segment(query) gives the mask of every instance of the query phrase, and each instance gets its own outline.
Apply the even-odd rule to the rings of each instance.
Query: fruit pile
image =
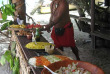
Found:
[[[27,25],[26,28],[29,29],[36,28],[40,28],[43,27],[39,24],[35,24],[37,25],[31,24],[33,25]]]
[[[30,25],[31,24],[27,25],[22,24],[24,25],[17,25],[13,24],[9,26],[11,27],[9,28],[25,28],[30,29],[35,28],[39,28],[43,27],[39,24],[35,24],[37,25],[32,24]]]
[[[26,36],[32,33],[30,32],[28,32],[23,30],[19,30],[19,32],[17,32],[17,35],[20,36]]]

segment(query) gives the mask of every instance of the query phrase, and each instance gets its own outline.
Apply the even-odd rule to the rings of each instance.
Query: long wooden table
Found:
[[[12,36],[11,40],[16,41],[17,45],[16,43],[16,56],[19,57],[20,61],[20,74],[41,74],[42,68],[35,68],[29,65],[28,62],[29,59],[35,56],[37,56],[36,51],[30,50],[26,48],[25,47],[26,44],[32,41],[30,40],[29,40],[25,37],[21,36],[17,36],[14,30],[12,30]],[[62,52],[61,51],[57,49],[58,50],[55,50],[54,54],[58,54],[61,55],[64,53]],[[42,35],[40,41],[43,42],[47,42],[47,41]]]

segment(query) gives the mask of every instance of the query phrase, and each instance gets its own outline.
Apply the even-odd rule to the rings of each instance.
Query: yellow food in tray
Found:
[[[12,28],[20,28],[20,26],[18,25],[13,25],[15,24],[9,26]]]
[[[34,43],[36,42],[31,42],[27,44],[26,45],[25,47],[29,49],[45,49],[45,46],[52,45],[53,46],[55,45],[47,42],[37,42],[37,44]]]
[[[26,28],[26,25],[21,24],[23,25],[17,25],[13,24],[9,26],[11,27],[9,28]]]

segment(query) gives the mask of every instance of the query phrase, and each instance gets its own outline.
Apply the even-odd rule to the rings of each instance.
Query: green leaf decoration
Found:
[[[2,56],[1,57],[0,62],[2,66],[6,63],[6,60],[4,55]]]
[[[6,30],[7,26],[8,28],[9,26],[12,22],[13,21],[8,21],[4,23],[1,28],[1,31]]]
[[[4,55],[6,60],[9,62],[10,59],[12,59],[11,52],[10,50],[7,50]]]
[[[10,63],[10,68],[13,72],[13,74],[19,74],[19,58],[16,57],[15,49],[16,43],[17,42],[12,42],[12,44],[11,48],[12,46],[11,50],[8,50],[1,56],[0,61],[1,65],[3,65],[7,62],[6,61]],[[5,30],[5,28],[6,30],[8,26],[12,24],[12,21],[7,21],[7,16],[13,16],[15,11],[15,4],[11,4],[13,3],[11,1],[13,0],[9,0],[9,3],[8,4],[4,4],[3,0],[2,1],[2,5],[0,9],[2,13],[2,20],[3,18],[2,22],[0,19],[0,23],[2,23],[3,24],[0,30],[1,31]]]
[[[1,30],[2,31],[6,29],[7,25],[7,23],[6,23],[2,25]]]
[[[6,61],[10,63],[10,68],[13,72],[13,74],[19,74],[19,66],[20,68],[19,63],[19,58],[14,56],[13,57],[10,50],[7,50],[1,57],[0,62],[2,66],[6,63]]]
[[[19,74],[19,58],[17,56],[14,60],[14,65],[13,70],[13,74]]]
[[[13,15],[13,12],[16,10],[14,9],[13,8],[10,4],[7,4],[6,6],[5,4],[6,14],[9,15]]]
[[[0,62],[3,66],[7,60],[9,62],[11,58],[12,61],[11,51],[7,50],[1,57]]]
[[[2,15],[3,20],[6,20],[7,19],[7,15],[4,11]]]
[[[13,70],[14,64],[14,63],[13,59],[9,59],[11,60],[9,61],[11,70]]]
[[[1,12],[2,10],[2,16],[3,20],[6,20],[7,18],[7,16],[13,16],[15,11],[15,5],[11,3],[11,0],[9,0],[9,4],[4,4],[2,0]]]
[[[8,25],[8,23],[6,23],[2,25],[1,30],[2,31],[6,29]]]
[[[11,4],[11,0],[9,0],[9,4]]]
[[[15,12],[15,4],[12,4],[12,8],[14,9]]]
[[[4,4],[3,0],[2,0],[2,4]]]
[[[0,20],[0,23],[4,23],[10,20]]]
[[[16,55],[15,50],[16,46],[16,42],[14,41],[12,41],[11,44],[11,52],[14,57]]]

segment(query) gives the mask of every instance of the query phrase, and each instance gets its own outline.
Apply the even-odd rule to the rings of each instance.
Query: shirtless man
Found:
[[[77,47],[75,45],[74,35],[73,26],[70,19],[69,12],[69,6],[66,0],[53,0],[51,4],[51,14],[50,21],[48,25],[44,26],[45,27],[39,30],[45,30],[49,31],[50,28],[53,27],[51,35],[51,37],[53,40],[56,48],[59,48],[63,50],[63,47],[71,47],[71,48],[73,52],[76,56],[77,60],[80,60]]]

